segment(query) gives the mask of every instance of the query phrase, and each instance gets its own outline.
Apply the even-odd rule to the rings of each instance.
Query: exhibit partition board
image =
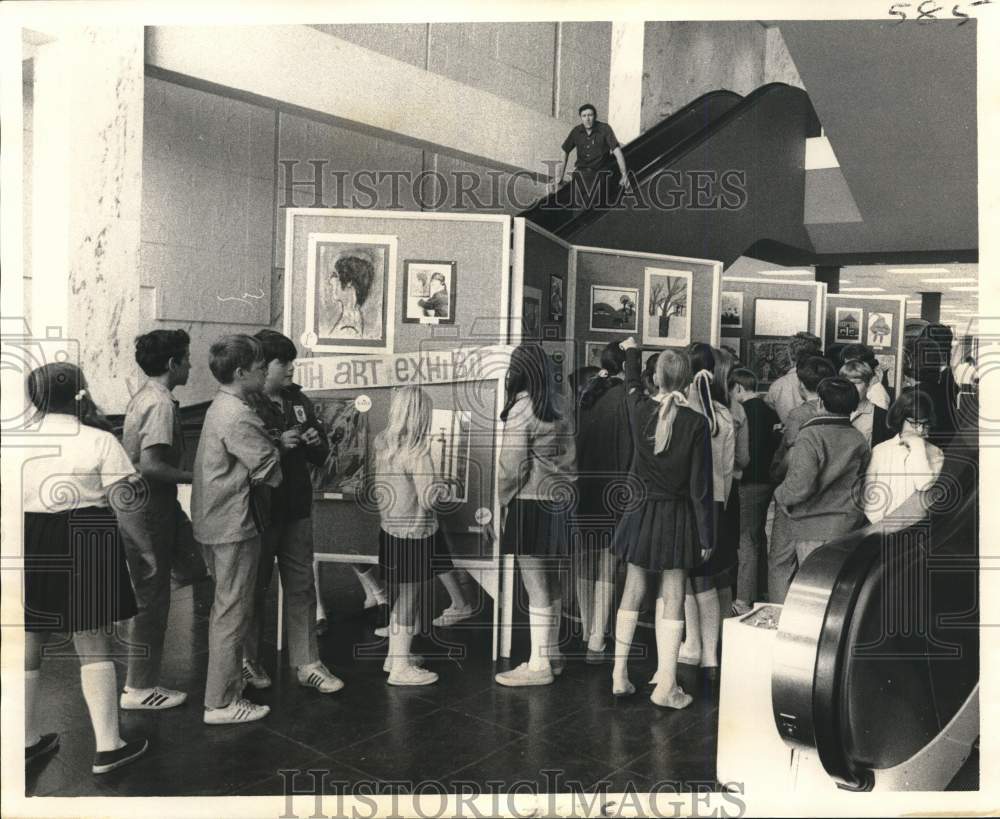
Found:
[[[540,342],[552,365],[556,385],[564,396],[570,396],[569,378],[574,369],[573,347],[575,315],[574,309],[575,285],[573,245],[518,216],[514,221],[514,289],[519,289],[520,299],[514,298],[514,304],[520,304],[520,315],[511,323],[511,343],[516,344],[522,341],[536,340]]]
[[[823,340],[827,284],[822,282],[787,279],[723,276],[720,301],[721,344],[735,350],[742,364],[755,372],[760,388],[765,388],[793,366],[788,345],[788,337],[799,331],[809,332]]]
[[[902,295],[886,295],[872,296],[841,293],[828,295],[825,322],[825,345],[859,343],[864,344],[872,348],[888,377],[889,387],[897,396],[902,383],[907,297]]]
[[[434,453],[462,477],[440,520],[455,558],[498,562],[498,546],[483,527],[496,517],[497,418],[503,401],[502,384],[509,357],[495,352],[508,341],[511,277],[511,218],[504,216],[298,208],[287,210],[283,330],[300,348],[295,377],[324,416],[333,443],[331,458],[315,486],[315,550],[328,559],[375,563],[378,553],[379,514],[369,486],[374,439],[386,425],[394,386],[419,383],[434,404],[433,435],[444,441]],[[485,347],[494,353],[477,360],[474,352]]]
[[[595,364],[599,349],[611,341],[633,336],[645,349],[682,348],[694,340],[717,345],[719,338],[719,305],[722,263],[718,261],[579,246],[574,248],[576,367]]]

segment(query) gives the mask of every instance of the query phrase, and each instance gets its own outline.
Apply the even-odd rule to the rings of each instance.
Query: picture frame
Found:
[[[768,385],[787,373],[795,365],[791,355],[790,341],[786,340],[750,340],[749,345],[749,353],[747,365],[756,375],[760,384]]]
[[[656,347],[685,347],[691,342],[691,319],[689,309],[691,294],[692,272],[687,270],[646,267],[644,276],[642,345]]]
[[[867,318],[866,345],[874,349],[887,348],[892,346],[892,341],[894,322],[894,317],[892,313],[887,311],[870,311]]]
[[[454,324],[456,311],[457,263],[453,261],[445,261],[409,259],[404,261],[404,295],[403,322],[425,324]]]
[[[837,307],[835,311],[835,332],[834,341],[842,343],[860,343],[863,320],[863,307]]]
[[[527,339],[537,339],[541,337],[542,315],[542,293],[539,288],[524,286],[523,291],[522,322],[522,338]]]
[[[305,320],[304,331],[300,340],[305,347],[315,352],[354,352],[393,353],[396,273],[398,238],[394,235],[367,234],[313,233],[308,235]]]
[[[618,333],[625,337],[636,334],[638,328],[638,310],[639,292],[637,288],[620,287],[613,285],[592,285],[590,289],[590,332]]]
[[[326,434],[329,453],[323,467],[309,466],[314,496],[320,499],[335,500],[354,499],[361,493],[369,470],[369,435],[368,414],[359,410],[355,397],[313,397],[312,402],[316,417]]]
[[[766,336],[789,337],[798,332],[806,332],[810,331],[809,316],[811,303],[809,299],[786,299],[754,298],[754,313],[753,336]]]
[[[549,313],[548,320],[551,322],[562,323],[565,317],[565,280],[564,276],[556,274],[550,274],[549,283]]]
[[[742,328],[743,324],[743,301],[744,295],[743,291],[722,291],[720,305],[720,325],[722,329],[735,329]]]
[[[602,368],[601,359],[603,352],[607,345],[603,342],[586,342],[585,347],[584,366],[592,366]]]

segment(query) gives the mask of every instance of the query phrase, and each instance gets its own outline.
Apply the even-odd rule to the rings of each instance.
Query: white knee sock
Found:
[[[314,560],[313,565],[314,584],[316,601],[316,622],[327,619],[325,608],[322,602],[319,569],[319,562]]]
[[[584,642],[589,641],[592,633],[592,624],[594,608],[594,585],[587,576],[576,575],[576,592],[581,624],[581,637]]]
[[[593,606],[593,617],[588,648],[593,651],[603,651],[605,647],[605,635],[611,607],[613,601],[614,587],[613,583],[597,580],[594,585],[595,591]]]
[[[638,611],[632,610],[625,610],[620,608],[617,613],[615,628],[613,682],[616,688],[625,688],[628,681],[627,665],[629,653],[638,620]]]
[[[657,649],[657,671],[654,679],[658,685],[663,685],[668,690],[672,690],[676,684],[676,672],[677,658],[685,621],[664,619],[661,612],[655,620],[655,633]]]
[[[388,656],[390,673],[411,664],[410,653],[413,639],[417,631],[417,626],[404,626],[397,624],[390,630],[389,637]]]
[[[718,666],[718,648],[720,624],[720,617],[719,598],[717,590],[712,589],[696,595],[700,628],[701,648],[701,666],[706,667]]]
[[[117,750],[125,744],[119,733],[116,669],[112,660],[81,665],[81,684],[85,700],[88,707],[95,736],[97,752]]]
[[[36,723],[36,705],[39,681],[40,671],[36,669],[25,672],[25,693],[24,710],[25,732],[25,748],[29,747],[39,741],[40,737]]]
[[[550,607],[552,623],[548,643],[548,656],[553,659],[559,659],[562,655],[559,645],[560,639],[559,635],[562,615],[562,601],[560,597],[552,601]]]
[[[701,656],[701,635],[699,621],[699,609],[694,594],[685,594],[684,617],[686,631],[685,638],[680,648],[679,656],[697,663]],[[662,611],[662,600],[658,599],[657,604],[660,608],[657,617]]]
[[[549,647],[552,631],[552,606],[542,608],[529,606],[529,624],[531,643],[531,653],[529,659],[529,668],[535,671],[544,670],[550,668],[549,655]]]

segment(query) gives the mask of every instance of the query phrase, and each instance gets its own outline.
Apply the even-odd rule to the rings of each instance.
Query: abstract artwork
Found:
[[[456,277],[456,262],[446,261],[406,260],[404,264],[404,281],[405,289],[403,321],[407,323],[450,324],[455,323]]]
[[[645,268],[642,344],[656,346],[687,346],[691,340],[689,307],[692,275],[691,271]]]
[[[874,348],[887,347],[891,346],[891,341],[893,326],[893,314],[886,312],[872,312],[868,314],[867,329],[867,345]]]
[[[392,352],[397,238],[388,235],[333,234],[310,234],[308,238],[308,254],[305,329],[301,343],[310,349],[323,352]]]
[[[562,322],[565,314],[565,282],[563,277],[558,275],[552,274],[550,277],[549,300],[549,321],[560,323]]]
[[[809,331],[809,300],[772,299],[757,298],[754,302],[754,317],[753,336],[791,336],[798,332]]]
[[[620,333],[624,335],[634,334],[637,330],[638,312],[637,313],[638,289],[595,285],[591,287],[590,310],[590,331]]]
[[[743,291],[723,291],[721,294],[721,304],[720,319],[722,328],[741,328],[743,325]]]
[[[464,502],[468,500],[468,491],[471,436],[471,412],[434,409],[432,413],[430,436],[430,452],[436,475],[443,479],[448,489],[448,493],[445,499],[450,502]]]
[[[313,403],[316,416],[326,433],[330,452],[322,467],[310,467],[314,493],[327,498],[355,498],[360,491],[364,480],[368,455],[368,414],[358,411],[354,398],[314,398]]]
[[[760,382],[765,383],[773,382],[788,372],[794,364],[791,355],[789,342],[785,340],[774,340],[770,341],[750,341],[748,366],[757,376]]]
[[[835,342],[841,342],[856,343],[860,341],[863,316],[863,308],[846,307],[848,308],[835,308]]]
[[[540,337],[542,301],[542,294],[540,289],[532,287],[524,286],[522,317],[523,315],[523,338],[528,339],[536,339]]]

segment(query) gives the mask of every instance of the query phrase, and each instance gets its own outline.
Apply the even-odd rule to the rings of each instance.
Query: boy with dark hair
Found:
[[[863,525],[865,516],[855,501],[855,490],[859,480],[863,478],[870,458],[870,449],[862,434],[851,425],[850,416],[858,406],[859,397],[855,386],[844,377],[825,378],[817,387],[823,413],[804,423],[790,454],[787,475],[775,492],[775,501],[788,518],[788,531],[798,565],[825,542],[847,533]]]
[[[132,463],[145,479],[138,489],[141,494],[136,503],[120,510],[117,516],[139,611],[129,624],[130,653],[125,687],[119,701],[123,710],[163,710],[185,703],[186,693],[159,686],[165,633],[169,614],[171,569],[186,555],[198,555],[190,522],[178,503],[178,484],[191,484],[192,473],[182,468],[184,443],[177,401],[173,400],[172,390],[187,383],[190,370],[189,335],[183,330],[156,330],[135,338],[135,359],[149,379],[132,398],[125,413],[122,444]]]
[[[810,419],[822,413],[822,407],[817,391],[819,385],[824,379],[836,376],[836,370],[829,360],[820,356],[805,356],[797,369],[798,390],[802,403],[790,412],[786,418],[782,440],[772,460],[771,469],[771,480],[774,485],[781,484],[786,474],[789,454],[797,439],[801,427]],[[776,505],[772,527],[770,548],[768,556],[768,598],[771,603],[782,603],[797,566],[793,543],[788,532],[787,518],[780,507]]]
[[[281,453],[282,482],[272,494],[269,522],[262,534],[254,598],[244,646],[243,679],[257,689],[270,687],[271,681],[259,662],[263,608],[276,556],[283,590],[289,662],[296,671],[299,684],[327,693],[339,691],[344,684],[320,662],[316,634],[316,592],[313,575],[312,488],[308,465],[323,466],[329,453],[326,437],[316,418],[311,402],[292,379],[297,351],[293,342],[281,333],[265,328],[255,335],[262,347],[266,370],[263,392],[248,395],[248,402],[260,418]]]
[[[798,369],[808,358],[820,355],[821,343],[819,337],[807,332],[798,332],[789,338],[789,351],[795,366],[771,384],[765,399],[766,403],[778,414],[781,423],[785,424],[791,411],[803,403],[798,381]]]
[[[204,544],[215,582],[215,594],[209,620],[209,650],[204,719],[207,724],[235,724],[262,719],[270,709],[243,699],[242,661],[244,638],[253,604],[263,522],[257,520],[252,495],[254,487],[278,487],[282,481],[280,455],[260,418],[248,404],[249,397],[263,390],[266,372],[263,347],[258,340],[246,335],[228,335],[217,340],[210,349],[210,369],[221,386],[207,412],[195,459],[192,494],[192,516],[196,538]]]
[[[743,614],[750,610],[755,601],[763,598],[760,579],[762,574],[766,579],[766,560],[768,552],[766,529],[767,514],[774,488],[770,478],[770,465],[778,444],[778,416],[757,393],[757,378],[750,369],[739,368],[732,371],[729,378],[731,397],[740,402],[746,414],[749,434],[750,460],[744,470],[739,488],[740,510],[740,533],[736,599],[733,604],[734,614]]]

